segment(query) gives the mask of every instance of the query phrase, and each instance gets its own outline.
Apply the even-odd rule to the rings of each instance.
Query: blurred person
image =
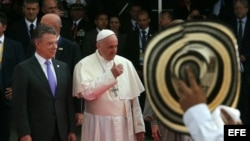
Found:
[[[100,11],[102,12],[98,12],[95,17],[94,23],[95,25],[94,29],[90,30],[91,31],[86,32],[86,34],[83,41],[83,57],[85,57],[95,52],[96,48],[95,49],[96,43],[96,39],[97,35],[101,30],[109,28],[108,27],[108,21],[109,17],[105,11]]]
[[[213,3],[212,10],[212,14],[216,15],[220,21],[225,22],[223,23],[231,22],[232,18],[233,20],[234,14],[234,9],[233,7],[234,3],[233,5],[234,0],[212,0],[211,4],[212,3]]]
[[[197,8],[197,7],[193,1],[191,0],[180,0],[176,5],[173,10],[174,14],[176,17],[176,18],[184,20],[186,20],[191,11],[195,8]]]
[[[144,82],[143,73],[143,69],[144,63],[143,65],[144,59],[144,55],[146,48],[147,41],[149,41],[151,36],[156,32],[150,25],[151,19],[148,12],[143,10],[139,12],[137,21],[140,28],[127,34],[127,38],[126,43],[124,50],[124,57],[125,57],[131,61],[135,67],[136,70],[142,82]],[[145,110],[144,109],[146,94],[144,91],[139,98],[141,109]],[[146,124],[146,135],[147,135],[151,137],[151,130],[150,126],[147,121]]]
[[[125,47],[124,49],[125,57],[131,61],[135,67],[139,76],[143,83],[143,63],[144,55],[146,48],[146,46],[147,42],[150,38],[155,32],[155,30],[150,27],[150,24],[151,20],[147,11],[141,11],[140,13],[139,11],[137,22],[138,20],[139,29],[136,30],[127,34],[127,38]],[[144,101],[145,95],[139,97],[143,99],[139,100],[143,110]]]
[[[10,141],[11,124],[13,115],[12,114],[13,107],[12,102],[12,96],[13,98],[12,89],[12,77],[14,69],[15,66],[19,63],[24,60],[24,52],[21,43],[5,37],[4,33],[7,27],[7,17],[5,13],[4,12],[0,12],[0,91],[1,95],[0,100],[0,137],[1,141]]]
[[[117,52],[118,40],[114,32],[108,29],[103,29],[98,34],[96,39],[97,43],[96,42],[97,51],[79,61],[74,69],[73,82],[73,95],[79,98],[84,98],[86,103],[85,102],[84,121],[82,127],[82,137],[81,141],[144,141],[144,135],[145,129],[140,106],[138,100],[138,96],[145,90],[141,82],[135,69],[130,61],[116,54]]]
[[[150,106],[150,105],[147,99],[146,98],[144,110],[143,112],[144,120],[148,122],[150,122],[151,129],[151,133],[154,140],[155,141],[176,141],[174,140],[183,141],[194,141],[192,137],[190,135],[182,134],[184,133],[179,133],[168,128],[163,124],[161,122],[157,117]]]
[[[6,31],[6,37],[8,37],[14,40],[21,42],[24,50],[25,55],[26,57],[28,47],[31,42],[33,30],[36,28],[40,21],[40,20],[37,16],[39,12],[40,7],[39,6],[39,2],[36,0],[24,0],[22,9],[23,11],[24,17],[21,19],[17,21],[16,21],[9,25]]]
[[[57,0],[43,0],[42,5],[42,9],[41,7],[42,12],[42,16],[43,15],[50,13],[53,13],[58,15],[59,16],[60,16],[62,24],[61,25],[61,35],[66,38],[70,40],[72,40],[71,27],[71,25],[69,19],[67,17],[69,16],[64,16],[65,14],[63,10],[61,9],[59,9],[59,4],[58,6]]]
[[[142,72],[143,62],[144,54],[146,47],[146,43],[155,32],[156,32],[155,29],[151,28],[150,25],[151,20],[148,12],[143,10],[144,11],[139,12],[138,17],[138,23],[139,29],[136,30],[127,34],[128,35],[127,37],[125,51],[125,57],[132,61],[132,62],[136,69],[138,73],[140,78],[142,78],[143,77]],[[144,37],[147,39],[143,40],[143,38]]]
[[[183,141],[193,141],[192,137],[191,137],[188,135],[180,133],[178,133],[168,128],[166,128],[166,126],[161,123],[153,111],[149,103],[147,98],[146,98],[143,112],[144,120],[148,122],[150,122],[151,130],[154,141],[170,141],[174,140]],[[162,31],[163,30],[164,30],[171,25],[176,24],[182,22],[184,22],[184,20],[179,19],[175,19],[174,21],[174,17],[172,13],[168,11],[164,11],[161,13],[161,17],[159,21],[159,23]]]
[[[239,114],[238,118],[234,111],[238,112],[238,110],[225,106],[218,106],[215,110],[218,108],[219,112],[223,115],[218,116],[214,116],[210,111],[208,106],[206,103],[206,95],[202,88],[196,81],[196,79],[190,67],[186,66],[186,73],[188,78],[189,86],[182,80],[178,80],[178,91],[180,98],[179,97],[179,102],[181,107],[184,112],[183,119],[184,123],[188,129],[192,137],[195,141],[224,141],[224,124],[226,124],[233,125],[231,124],[237,125],[241,124],[240,116]],[[223,125],[219,125],[215,119],[216,119],[219,118],[223,121]]]
[[[250,95],[249,97],[250,92],[249,88],[248,88],[250,84],[250,59],[249,61],[250,53],[249,45],[250,43],[250,20],[248,14],[249,9],[249,5],[248,0],[235,0],[233,4],[235,17],[230,23],[230,25],[233,30],[234,34],[237,39],[239,53],[240,61],[241,62],[243,66],[243,70],[241,74],[241,92],[239,100],[238,107],[241,112],[243,124],[250,124],[250,112],[249,103]]]
[[[162,11],[161,13],[159,22],[160,30],[162,30],[168,27],[175,18],[173,12],[169,11]]]
[[[124,15],[121,19],[121,23],[123,23],[122,27],[121,27],[124,32],[128,33],[132,31],[137,30],[139,28],[138,25],[137,21],[138,15],[139,12],[143,9],[142,5],[138,2],[134,2],[130,5],[129,10],[129,11],[128,15]]]
[[[41,25],[35,29],[33,41],[36,49],[34,56],[22,62],[15,67],[13,78],[13,89],[14,115],[16,123],[18,137],[20,141],[51,141],[49,140],[58,141],[76,141],[75,128],[74,107],[72,93],[72,82],[69,69],[66,63],[54,59],[57,51],[57,32],[52,27]],[[19,80],[22,80],[21,84]]]
[[[114,16],[110,16],[109,21],[109,27],[108,25],[109,29],[110,29],[115,33],[118,39],[118,47],[117,54],[122,56],[124,55],[124,51],[123,51],[124,49],[127,36],[127,34],[125,32],[121,31],[121,25],[119,17],[116,15],[112,15]]]
[[[41,9],[43,13],[43,15],[49,13],[53,13],[59,15],[61,18],[64,14],[64,10],[63,12],[61,9],[59,9],[57,2],[57,0],[42,0],[42,7]]]
[[[8,25],[9,25],[13,22],[19,20],[23,18],[22,6],[23,2],[18,0],[1,0],[0,3],[0,11],[4,12],[7,15],[8,19]]]
[[[81,50],[81,52],[83,52],[82,47],[83,49],[83,40],[85,36],[86,32],[87,32],[93,29],[94,27],[88,19],[87,15],[86,14],[84,5],[81,3],[74,3],[70,5],[69,9],[69,13],[71,26],[71,30],[73,41],[74,41],[80,46]]]
[[[200,13],[201,12],[197,9],[193,9],[187,17],[187,20],[201,20],[206,19],[206,17]]]

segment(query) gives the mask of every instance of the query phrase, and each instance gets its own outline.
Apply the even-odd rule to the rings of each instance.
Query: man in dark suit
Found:
[[[51,13],[44,15],[41,19],[41,24],[46,25],[53,27],[56,31],[57,33],[57,37],[58,41],[57,44],[58,46],[55,58],[68,64],[70,70],[70,74],[73,75],[73,71],[76,63],[82,58],[82,55],[80,51],[80,47],[75,43],[65,38],[60,35],[61,23],[62,25],[60,17],[56,14]],[[76,99],[75,97],[75,101],[76,121],[77,123],[81,123],[82,119],[82,115],[84,103],[83,102],[81,99]],[[28,52],[29,56],[32,56],[34,53],[34,47],[30,47]]]
[[[88,32],[86,34],[83,41],[83,49],[82,47],[83,53],[83,57],[87,57],[86,56],[91,54],[95,52],[96,50],[96,39],[97,35],[102,29],[106,29],[108,26],[108,18],[109,18],[106,12],[100,11],[102,12],[97,13],[97,14],[94,21],[96,27],[92,30],[91,30]]]
[[[126,44],[124,50],[124,56],[127,58],[132,62],[135,67],[140,78],[142,82],[144,81],[143,76],[143,63],[144,55],[146,48],[146,43],[155,32],[155,30],[150,27],[150,24],[151,20],[148,12],[143,10],[139,12],[138,16],[138,20],[139,29],[131,32],[127,34],[127,39]],[[140,95],[139,99],[140,105],[142,110],[144,110],[144,107],[146,95],[145,92],[144,93]],[[146,135],[150,135],[151,137],[151,132],[150,130],[151,128],[149,124],[147,123],[145,123],[146,127]]]
[[[39,20],[37,17],[37,16],[39,12],[39,2],[36,0],[24,0],[23,6],[23,10],[24,18],[11,24],[8,28],[6,32],[6,37],[8,37],[14,40],[21,42],[24,49],[25,54],[26,56],[27,50],[27,49],[31,41],[32,36],[31,34],[32,30],[31,27],[33,24],[33,30],[39,24]]]
[[[71,25],[71,30],[73,41],[77,43],[80,47],[82,52],[83,52],[83,40],[87,32],[93,29],[94,27],[94,26],[91,21],[90,23],[88,19],[86,16],[85,8],[83,4],[79,3],[73,3],[75,4],[71,4],[69,9],[69,13]]]
[[[4,31],[6,30],[7,26],[7,19],[6,15],[2,12],[0,12],[0,95],[1,93],[0,102],[0,137],[1,141],[9,141],[10,137],[10,132],[12,117],[12,76],[14,69],[15,65],[22,61],[24,58],[24,52],[21,43],[7,38],[4,35]]]
[[[239,53],[240,57],[240,62],[242,63],[243,67],[242,73],[241,76],[242,81],[241,84],[241,90],[239,102],[238,107],[241,113],[241,118],[244,124],[250,124],[250,109],[249,107],[250,91],[248,87],[250,86],[250,59],[249,61],[250,55],[250,47],[249,49],[250,41],[250,20],[248,16],[247,17],[248,11],[248,7],[249,5],[247,0],[236,0],[234,3],[234,12],[235,18],[232,23],[232,28],[236,37],[237,37]]]
[[[135,2],[130,5],[130,7],[129,12],[124,15],[121,16],[121,24],[122,22],[121,30],[127,33],[131,32],[138,29],[138,22],[137,24],[138,13],[143,9],[141,4],[139,3],[141,2]]]
[[[141,78],[143,77],[142,73],[143,61],[143,57],[146,47],[144,44],[142,40],[143,36],[142,31],[145,31],[146,41],[146,43],[155,32],[155,29],[151,28],[150,25],[151,20],[148,12],[143,10],[139,12],[138,17],[138,21],[139,29],[129,33],[128,32],[127,39],[124,51],[125,52],[124,56],[131,60],[136,69],[138,73]]]
[[[57,33],[52,27],[41,25],[36,28],[34,35],[34,44],[36,48],[36,51],[34,56],[17,65],[14,71],[13,80],[13,90],[14,112],[16,119],[17,132],[20,141],[32,141],[30,140],[39,141],[76,141],[75,127],[74,107],[72,93],[72,79],[67,64],[58,60],[54,59],[57,51]],[[54,88],[52,90],[51,81],[51,76],[52,76]],[[50,66],[46,64],[47,61],[50,65]]]
[[[213,3],[212,12],[214,15],[218,16],[219,20],[221,20],[223,22],[227,23],[231,21],[232,19],[234,14],[234,10],[233,3],[234,0],[213,0],[209,3]]]

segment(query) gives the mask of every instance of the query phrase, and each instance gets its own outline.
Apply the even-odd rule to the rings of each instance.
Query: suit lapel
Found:
[[[31,68],[32,68],[35,75],[36,76],[41,80],[42,84],[42,86],[44,86],[48,91],[47,95],[48,93],[51,97],[52,95],[52,94],[47,78],[38,61],[35,57],[34,55],[31,59]]]
[[[62,58],[60,56],[62,55],[64,51],[63,42],[64,42],[62,37],[59,37],[58,42],[58,46],[56,54],[56,57],[54,58]]]
[[[2,60],[2,64],[0,65],[4,66],[5,62],[5,57],[9,55],[9,51],[7,50],[9,50],[8,45],[9,47],[9,43],[7,39],[5,38],[3,43],[3,47]]]
[[[247,17],[246,23],[244,28],[243,39],[248,36],[249,32],[248,34],[249,28],[249,26],[250,22],[248,18]]]
[[[21,32],[19,33],[24,33],[24,37],[22,38],[25,38],[28,42],[30,39],[30,37],[28,32],[29,30],[26,24],[25,19],[23,19],[22,24],[21,23],[20,27],[23,27],[19,29],[22,30],[23,29],[23,31],[22,32],[20,31]]]

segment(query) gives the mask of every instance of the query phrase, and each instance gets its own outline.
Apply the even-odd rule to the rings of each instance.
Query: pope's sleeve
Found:
[[[216,123],[213,118],[207,105],[205,104],[198,104],[188,109],[184,114],[183,120],[189,131],[192,137],[195,141],[222,141],[225,139],[223,138],[224,134],[223,129],[219,129],[216,124]]]
[[[113,87],[117,82],[117,81],[114,77],[111,71],[104,73],[100,76],[95,78],[94,77],[90,79],[85,79],[87,78],[86,76],[88,75],[84,69],[86,69],[87,68],[83,65],[79,63],[75,67],[73,75],[73,96],[75,96],[79,98],[84,98],[88,100],[93,100],[99,97],[103,94],[109,89]],[[89,76],[88,78],[90,78]]]

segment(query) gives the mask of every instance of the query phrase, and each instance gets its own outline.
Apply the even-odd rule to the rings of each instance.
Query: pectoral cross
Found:
[[[113,86],[111,90],[113,92],[115,96],[118,96],[118,90],[119,90],[115,84],[114,88]]]

